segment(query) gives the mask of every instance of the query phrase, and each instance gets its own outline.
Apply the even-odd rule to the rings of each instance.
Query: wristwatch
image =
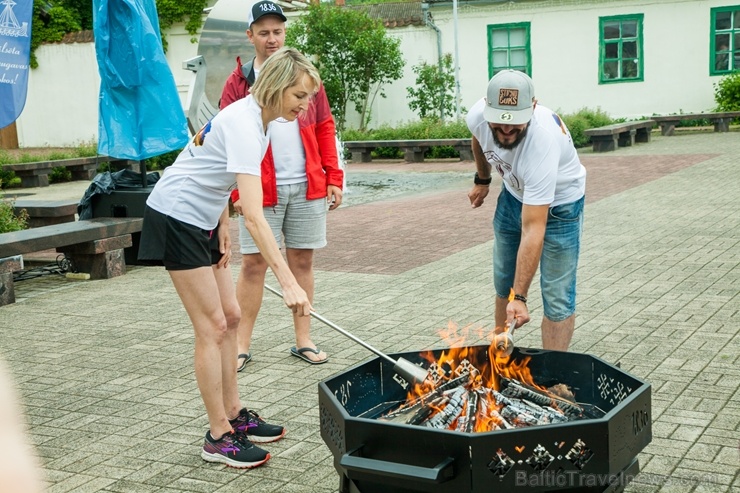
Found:
[[[492,181],[492,177],[484,178],[480,178],[477,172],[476,171],[474,178],[474,184],[479,185],[490,185]]]

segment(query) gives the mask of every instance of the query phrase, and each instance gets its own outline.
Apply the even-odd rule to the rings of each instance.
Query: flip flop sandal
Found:
[[[299,358],[311,364],[316,365],[325,363],[328,361],[328,357],[322,360],[315,361],[306,356],[305,353],[309,352],[313,353],[317,355],[321,353],[321,350],[318,348],[312,348],[308,347],[296,348],[295,346],[290,349],[290,353],[294,356]]]
[[[241,359],[245,360],[239,365],[238,364],[237,372],[242,372],[245,368],[247,364],[248,363],[252,360],[252,356],[251,353],[242,353],[238,355],[238,361]]]

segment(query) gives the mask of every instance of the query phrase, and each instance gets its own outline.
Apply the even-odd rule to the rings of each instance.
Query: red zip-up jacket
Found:
[[[306,157],[306,171],[308,182],[306,199],[311,200],[327,197],[327,185],[333,185],[342,188],[344,175],[343,170],[339,168],[335,132],[335,125],[323,84],[304,115],[298,118],[299,130]],[[243,73],[241,60],[237,56],[237,66],[225,83],[219,105],[221,110],[235,101],[245,97],[250,93],[249,84]],[[269,146],[261,165],[261,176],[263,192],[263,207],[271,207],[277,204],[277,186],[273,155]],[[239,197],[238,190],[234,190],[231,195],[232,201],[237,201]]]

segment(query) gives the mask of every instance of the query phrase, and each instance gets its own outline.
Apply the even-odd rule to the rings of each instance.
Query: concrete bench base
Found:
[[[14,288],[13,273],[24,269],[22,256],[17,255],[5,258],[0,258],[0,306],[15,303],[15,293]]]
[[[89,273],[91,279],[108,279],[126,274],[126,264],[124,256],[124,248],[132,247],[132,238],[130,234],[117,236],[58,248],[56,250],[70,259],[75,269],[81,272]]]

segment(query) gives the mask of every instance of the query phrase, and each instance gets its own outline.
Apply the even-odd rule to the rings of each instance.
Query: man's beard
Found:
[[[525,138],[527,131],[529,127],[527,126],[523,130],[518,132],[516,139],[510,144],[505,144],[498,139],[496,130],[491,129],[495,143],[501,148],[509,150],[513,149]]]

